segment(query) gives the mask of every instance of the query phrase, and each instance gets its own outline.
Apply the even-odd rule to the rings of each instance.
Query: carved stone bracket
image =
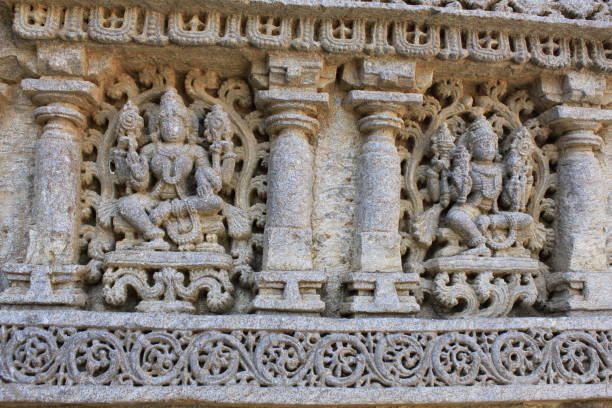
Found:
[[[612,302],[606,294],[608,285],[603,283],[608,270],[606,254],[606,237],[603,220],[606,216],[606,184],[602,167],[598,154],[602,147],[603,139],[597,135],[602,126],[612,124],[612,110],[576,107],[562,105],[552,108],[543,115],[543,122],[550,124],[559,136],[558,144],[560,151],[558,166],[558,221],[556,227],[556,237],[557,249],[554,254],[553,267],[555,272],[549,286],[553,294],[551,310],[567,312],[586,312],[612,309]]]
[[[21,85],[25,92],[31,96],[34,103],[40,106],[34,112],[35,118],[43,127],[36,149],[33,211],[29,245],[25,265],[5,264],[3,268],[11,285],[0,297],[0,304],[27,305],[60,305],[76,307],[84,306],[86,298],[79,286],[84,269],[76,265],[78,258],[79,199],[81,160],[81,136],[87,124],[87,114],[95,106],[99,90],[92,82],[77,80],[41,79],[24,79]],[[30,285],[25,284],[29,279]]]
[[[135,309],[144,312],[193,313],[196,309],[194,305],[201,291],[207,293],[206,303],[209,310],[213,312],[222,312],[232,305],[234,288],[229,278],[229,270],[232,264],[232,257],[224,253],[188,252],[123,251],[110,254],[106,262],[108,268],[103,277],[105,299],[112,305],[121,305],[126,301],[128,287],[134,289],[142,300]],[[153,285],[149,284],[148,270],[153,270]]]
[[[506,316],[512,309],[515,303],[520,301],[525,305],[531,306],[536,300],[538,293],[534,277],[540,268],[539,261],[527,258],[484,258],[465,256],[459,257],[435,258],[426,262],[424,266],[427,272],[436,274],[431,290],[438,305],[442,310],[440,314],[449,317],[495,317]]]

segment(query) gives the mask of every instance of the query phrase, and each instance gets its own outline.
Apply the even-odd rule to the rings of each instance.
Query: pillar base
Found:
[[[312,230],[308,228],[272,227],[266,227],[264,234],[264,251],[263,268],[267,270],[280,271],[286,270],[297,271],[301,270],[308,271],[312,269]]]
[[[375,272],[390,272],[401,271],[402,268],[400,250],[400,243],[401,239],[399,233],[379,232],[362,232],[357,234],[355,257],[355,269],[364,271]]]
[[[86,305],[87,297],[80,284],[86,271],[85,265],[41,265],[8,263],[3,265],[2,270],[5,274],[10,286],[0,294],[0,308],[30,308],[38,306],[54,307],[80,308]]]
[[[420,309],[413,292],[419,287],[419,274],[398,272],[392,273],[385,273],[377,272],[373,273],[359,272],[349,274],[345,281],[349,295],[342,306],[341,312],[345,315],[375,315],[398,314],[416,314]]]
[[[258,313],[273,313],[277,312],[300,313],[319,313],[325,310],[325,304],[321,299],[321,289],[326,281],[326,277],[323,273],[312,271],[264,271],[256,274],[256,287],[258,294],[253,302],[252,309]]]
[[[557,272],[551,274],[548,286],[551,296],[548,306],[549,310],[562,313],[568,315],[595,314],[602,311],[612,311],[612,290],[610,287],[610,274],[605,272]]]

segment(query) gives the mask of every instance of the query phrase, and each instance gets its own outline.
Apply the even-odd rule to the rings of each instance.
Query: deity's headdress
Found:
[[[474,147],[492,143],[497,147],[498,140],[498,136],[488,120],[483,116],[479,116],[466,130],[463,136],[463,142],[470,151],[473,151]]]
[[[187,108],[181,96],[180,96],[175,88],[169,88],[161,97],[160,105],[158,115],[157,114],[159,123],[167,118],[179,116],[183,120],[187,128],[188,134],[191,140],[192,135],[197,129],[197,119],[191,110]]]

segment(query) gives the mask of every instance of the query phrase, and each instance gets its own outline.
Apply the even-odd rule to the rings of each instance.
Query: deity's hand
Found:
[[[206,197],[212,194],[212,191],[210,187],[207,183],[202,183],[204,184],[199,185],[196,190],[198,196],[201,197]]]
[[[222,141],[215,141],[211,144],[210,149],[210,150],[212,153],[216,153],[218,154],[222,152],[223,151],[224,145]]]
[[[145,169],[146,162],[139,156],[137,152],[133,151],[129,151],[127,155],[126,160],[132,174],[135,178],[139,179],[144,177]]]

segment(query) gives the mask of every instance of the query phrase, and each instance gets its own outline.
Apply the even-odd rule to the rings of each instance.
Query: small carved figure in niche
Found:
[[[211,161],[207,151],[197,143],[197,121],[193,114],[185,105],[175,89],[170,89],[162,95],[158,114],[151,119],[158,122],[149,128],[158,129],[150,134],[151,141],[142,146],[144,139],[141,134],[142,124],[138,124],[131,130],[119,136],[117,146],[113,154],[117,166],[122,169],[127,194],[117,202],[117,214],[143,237],[144,241],[136,244],[134,248],[166,251],[171,249],[171,244],[165,238],[166,234],[179,250],[205,250],[222,252],[223,248],[218,245],[214,229],[207,234],[204,240],[206,218],[218,218],[224,202],[218,194],[222,187],[224,178],[231,177],[234,162],[233,145],[229,140],[230,126],[229,119],[220,106],[215,106],[205,119],[205,135],[210,143]],[[128,102],[120,115],[120,125],[128,117],[139,117],[137,108]],[[224,226],[217,219],[218,229]],[[225,153],[223,164],[221,155]]]
[[[498,149],[498,136],[484,116],[475,120],[460,138],[451,158],[452,166],[446,176],[451,179],[442,183],[449,186],[451,206],[444,218],[446,226],[458,236],[458,245],[468,248],[463,250],[462,255],[491,256],[493,251],[503,251],[515,244],[517,232],[530,226],[533,218],[524,212],[533,182],[532,167],[528,164],[531,151],[529,134],[523,127],[513,134],[513,143],[507,155],[505,163],[501,161]],[[449,251],[457,253],[457,248],[447,248],[442,254],[450,255]],[[501,230],[508,230],[508,236],[499,240]],[[499,204],[509,211],[500,211]]]

